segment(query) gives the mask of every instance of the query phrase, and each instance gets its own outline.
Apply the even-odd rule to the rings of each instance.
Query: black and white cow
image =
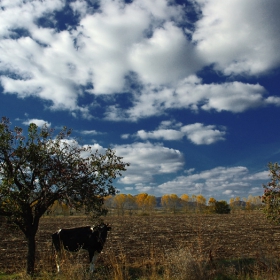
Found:
[[[60,256],[62,250],[64,249],[71,252],[76,252],[82,249],[87,250],[89,253],[90,267],[90,271],[93,272],[94,270],[94,266],[98,256],[101,252],[106,241],[107,236],[107,232],[111,230],[111,227],[107,224],[101,223],[100,225],[93,227],[89,226],[76,228],[65,229],[61,229],[56,232],[52,235],[52,240],[56,253],[56,261],[57,271],[59,272],[60,268],[59,267],[58,256],[57,252]]]

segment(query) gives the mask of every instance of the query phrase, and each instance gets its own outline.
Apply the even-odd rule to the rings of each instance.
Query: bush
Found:
[[[231,210],[228,203],[225,201],[215,201],[214,210],[215,213],[222,214],[229,214]]]

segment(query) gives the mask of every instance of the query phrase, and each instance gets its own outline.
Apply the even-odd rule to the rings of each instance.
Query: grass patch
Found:
[[[0,272],[0,280],[5,280],[16,279],[20,279],[21,276],[22,275],[17,273],[13,274],[9,274],[2,272]]]

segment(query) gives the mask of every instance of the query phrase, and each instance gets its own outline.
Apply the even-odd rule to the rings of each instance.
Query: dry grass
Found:
[[[61,268],[61,273],[55,273],[55,268],[50,241],[50,234],[60,227],[80,226],[90,223],[85,218],[69,217],[50,219],[43,219],[38,234],[37,279],[68,279],[85,280],[89,279],[108,280],[203,280],[240,280],[259,280],[267,279],[280,280],[280,245],[280,227],[270,225],[260,213],[250,214],[212,215],[198,214],[194,215],[162,216],[107,217],[106,221],[111,223],[113,228],[105,245],[104,252],[97,261],[96,272],[92,274],[88,272],[88,255],[82,252],[75,254],[67,253]],[[20,279],[25,280],[30,279],[24,272],[24,257],[8,245],[13,243],[21,254],[25,249],[22,243],[22,237],[18,232],[10,233],[0,243],[0,264],[4,264],[1,269],[14,278],[4,278],[0,273],[0,279]],[[13,258],[17,257],[19,261],[15,263],[9,256]],[[5,261],[3,252],[7,252]]]

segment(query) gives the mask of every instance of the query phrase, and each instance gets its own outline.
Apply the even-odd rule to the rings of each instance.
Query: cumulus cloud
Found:
[[[24,125],[28,125],[32,123],[36,124],[39,127],[41,127],[45,125],[48,127],[52,126],[50,125],[52,124],[44,120],[40,119],[29,119],[23,122]]]
[[[93,95],[105,98],[103,95],[132,92],[131,107],[126,109],[120,108],[120,104],[107,104],[104,114],[105,119],[117,121],[127,119],[136,121],[140,118],[163,114],[167,109],[210,110],[238,113],[253,108],[266,105],[280,105],[280,98],[273,96],[263,97],[267,92],[263,86],[235,81],[218,84],[205,84],[197,76],[198,71],[210,65],[226,75],[239,74],[256,75],[272,69],[280,64],[278,27],[280,20],[277,12],[280,4],[278,0],[271,0],[268,4],[262,0],[237,1],[199,0],[192,1],[200,11],[200,18],[191,30],[187,28],[190,21],[181,5],[170,5],[169,0],[157,0],[152,3],[148,0],[136,0],[130,3],[122,1],[89,1],[77,0],[70,3],[64,0],[40,0],[14,1],[3,0],[1,4],[0,15],[0,81],[4,93],[15,94],[20,98],[37,97],[45,101],[45,105],[54,110],[69,110],[76,116],[91,117],[91,104],[83,102],[85,96]],[[56,12],[65,12],[67,8],[68,15],[73,19],[65,23],[65,28],[59,28]]]
[[[184,134],[180,131],[179,131],[172,129],[159,129],[151,132],[147,132],[144,130],[139,130],[136,135],[138,137],[143,140],[151,139],[155,139],[174,140],[179,140],[183,138]]]
[[[184,163],[184,159],[183,155],[180,151],[170,148],[165,147],[159,144],[153,144],[148,142],[146,143],[134,143],[130,145],[118,145],[114,147],[118,156],[122,156],[125,160],[125,161],[130,163],[130,165],[127,169],[125,176],[120,179],[120,183],[127,184],[143,183],[152,182],[154,176],[161,174],[167,174],[176,172],[183,168]]]
[[[26,0],[28,1],[15,0],[11,1],[7,0],[3,0],[1,3],[0,16],[1,20],[0,31],[0,38],[4,38],[18,36],[17,29],[25,30],[29,33],[35,32],[39,29],[36,23],[37,20],[47,14],[49,16],[48,20],[52,20],[52,16],[54,12],[59,11],[63,8],[65,4],[65,0],[54,0],[36,1]],[[40,30],[44,32],[44,29]]]
[[[213,196],[217,199],[221,199],[228,198],[232,196],[241,196],[249,193],[261,195],[262,188],[256,188],[254,184],[261,184],[263,181],[265,173],[268,175],[268,172],[252,173],[245,167],[241,166],[234,167],[218,167],[197,173],[189,174],[186,176],[179,176],[173,180],[162,184],[157,187],[156,192],[161,194],[168,193],[177,193],[181,194],[185,193],[190,194],[196,194],[203,193],[207,197]]]
[[[225,140],[224,136],[225,136],[226,132],[224,127],[218,130],[215,125],[210,125],[206,126],[202,123],[198,123],[187,125],[177,124],[177,129],[171,129],[166,126],[173,124],[169,122],[162,122],[159,129],[149,132],[144,131],[146,130],[140,130],[136,133],[136,137],[137,137],[143,140],[151,139],[162,140],[180,140],[185,136],[192,142],[197,145],[207,145],[212,144],[218,141]]]
[[[280,41],[278,28],[280,21],[278,14],[280,7],[280,2],[277,0],[266,1],[260,0],[250,0],[246,1],[238,0],[234,1],[228,0],[223,1],[215,0],[195,0],[201,10],[201,17],[196,24],[194,33],[192,39],[197,42],[197,50],[205,59],[209,64],[214,63],[216,68],[228,75],[233,74],[241,74],[256,75],[272,69],[280,64],[280,55],[278,51],[280,46]]]
[[[175,88],[166,86],[159,88],[161,89],[148,86],[135,99],[133,107],[127,109],[125,113],[121,111],[122,116],[125,120],[125,117],[134,120],[155,115],[162,115],[168,109],[188,109],[196,112],[200,110],[207,111],[213,110],[218,112],[225,111],[236,113],[244,112],[244,111],[261,106],[265,106],[269,101],[265,96],[267,92],[264,87],[258,84],[250,84],[239,82],[229,82],[221,84],[211,83],[213,84],[204,84],[202,80],[196,76],[192,75],[179,82]],[[119,113],[116,109],[115,113]]]
[[[196,123],[194,124],[188,125],[181,127],[181,131],[186,134],[187,138],[193,142],[194,144],[201,145],[205,144],[207,145],[212,144],[218,141],[225,140],[224,135],[225,135],[225,131],[221,131],[219,130],[213,125],[204,126],[204,125],[200,123]]]
[[[193,46],[187,41],[185,36],[181,29],[168,21],[162,28],[156,30],[151,38],[148,38],[137,44],[133,47],[130,56],[133,71],[137,72],[138,74],[145,83],[151,83],[156,85],[167,84],[171,84],[176,85],[179,80],[192,74],[199,70],[202,65]]]

